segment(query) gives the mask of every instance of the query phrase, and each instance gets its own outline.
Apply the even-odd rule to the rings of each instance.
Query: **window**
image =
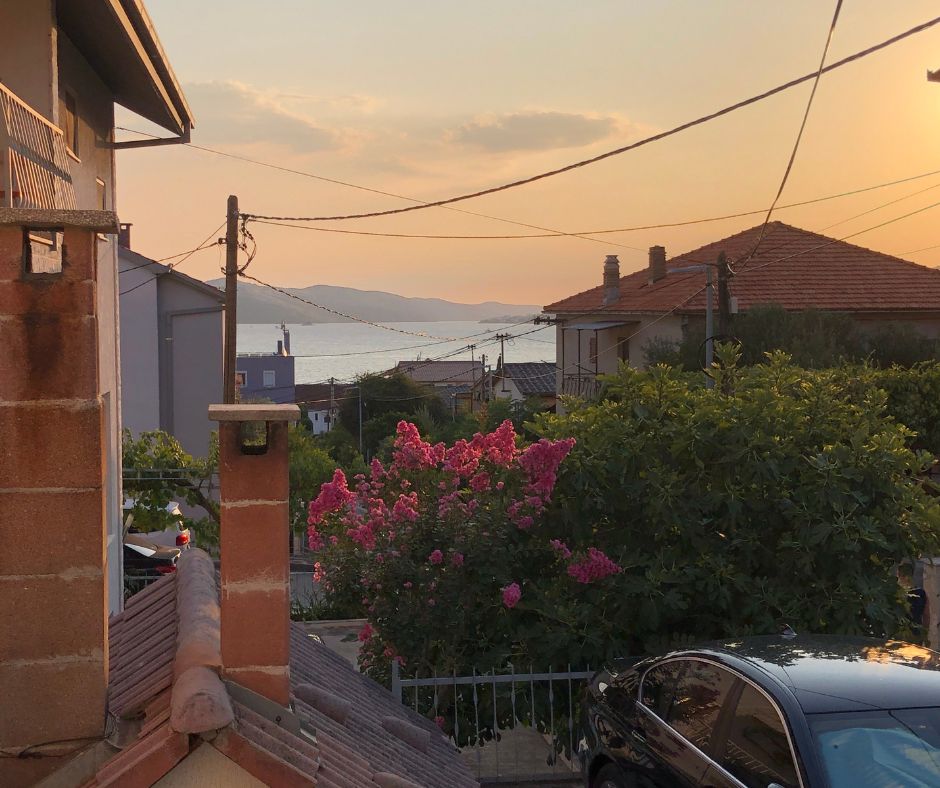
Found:
[[[246,387],[248,384],[247,371],[235,371],[235,382],[236,388]]]
[[[617,351],[619,360],[629,364],[630,358],[630,347],[629,338],[625,337],[619,337],[617,340]]]
[[[106,186],[103,180],[96,178],[97,198],[97,205],[98,209],[103,211],[107,210],[107,197]]]
[[[319,412],[314,412],[313,417],[314,417],[314,421],[319,421]]]
[[[273,388],[276,384],[276,375],[274,370],[263,370],[263,386],[266,388]]]
[[[641,688],[641,701],[648,709],[664,719],[672,699],[678,677],[684,663],[679,661],[672,661],[652,668],[644,675]]]
[[[712,664],[697,660],[685,660],[686,666],[678,678],[674,695],[666,717],[666,722],[681,735],[705,753],[709,753],[712,735],[720,710],[736,680],[732,674]]]
[[[596,363],[598,356],[597,338],[595,334],[595,336],[589,338],[589,349],[588,351],[590,363]]]
[[[779,712],[764,695],[750,685],[745,683],[732,720],[724,755],[721,761],[725,769],[750,788],[765,788],[772,782],[788,788],[799,784],[785,729]]]
[[[78,122],[75,95],[68,91],[64,91],[60,98],[60,117],[59,121],[62,129],[67,147],[75,156],[79,156],[78,133]]]

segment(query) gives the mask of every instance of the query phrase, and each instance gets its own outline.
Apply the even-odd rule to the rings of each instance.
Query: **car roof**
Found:
[[[842,636],[815,636],[790,636],[751,637],[722,641],[685,654],[711,656],[736,668],[769,691],[775,690],[765,678],[768,674],[793,693],[805,713],[817,713],[940,706],[940,653],[905,641]]]

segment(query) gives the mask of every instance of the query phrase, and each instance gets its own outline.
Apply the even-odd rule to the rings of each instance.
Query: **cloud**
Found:
[[[523,111],[519,112],[486,117],[469,122],[449,132],[448,137],[449,141],[478,148],[493,153],[500,153],[525,150],[534,151],[586,146],[600,141],[614,135],[634,130],[633,125],[618,117],[554,111]]]
[[[267,143],[282,146],[296,153],[309,153],[340,148],[344,143],[343,134],[337,130],[324,127],[312,119],[285,106],[276,93],[268,93],[235,80],[186,84],[185,92],[195,114],[199,137],[208,143],[235,144]]]

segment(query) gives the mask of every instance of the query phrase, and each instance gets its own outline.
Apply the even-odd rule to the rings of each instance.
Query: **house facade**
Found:
[[[239,402],[265,401],[280,404],[294,403],[296,399],[295,384],[295,358],[291,355],[290,336],[289,330],[282,324],[283,339],[278,341],[275,351],[268,353],[246,353],[238,354],[236,360],[236,386]]]
[[[295,384],[296,403],[306,412],[310,428],[313,434],[319,435],[330,431],[336,423],[339,404],[342,400],[350,396],[356,396],[356,387],[341,383],[324,383],[320,384]]]
[[[598,376],[615,373],[622,362],[641,369],[646,366],[646,351],[650,341],[680,342],[693,324],[705,322],[707,289],[705,265],[714,266],[722,253],[732,262],[749,258],[729,281],[731,311],[745,312],[751,307],[775,304],[791,311],[812,309],[849,314],[862,328],[874,329],[887,324],[908,325],[927,337],[940,337],[940,271],[779,222],[770,222],[756,253],[751,255],[762,232],[758,226],[668,260],[663,246],[651,247],[647,268],[621,277],[616,256],[607,256],[600,285],[546,306],[543,311],[556,325],[557,393],[592,398],[599,390]],[[713,305],[717,321],[717,292]]]
[[[119,244],[121,404],[123,425],[135,435],[148,430],[163,430],[175,436],[186,451],[196,457],[208,454],[212,426],[204,416],[209,404],[222,401],[224,294],[215,287],[152,260],[132,250],[129,225],[122,225]]]
[[[500,363],[492,374],[492,382],[487,385],[495,399],[508,399],[514,402],[537,400],[543,408],[549,409],[554,407],[556,399],[556,364],[548,362]]]

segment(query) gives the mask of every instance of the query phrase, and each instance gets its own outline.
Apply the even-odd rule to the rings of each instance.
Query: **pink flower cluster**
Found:
[[[520,600],[522,595],[520,586],[515,581],[501,589],[503,605],[507,608],[512,610]]]
[[[538,496],[544,503],[550,499],[557,477],[558,467],[574,446],[575,438],[570,438],[552,442],[544,438],[529,446],[520,456],[519,462],[525,473],[528,481],[526,492],[532,496]]]
[[[567,569],[567,574],[580,583],[587,584],[622,571],[621,567],[609,558],[601,551],[591,546],[586,557],[579,561],[572,562]]]
[[[395,465],[401,468],[412,470],[434,467],[443,460],[445,449],[444,444],[440,443],[433,446],[422,440],[416,425],[403,420],[398,423],[393,455]]]
[[[565,542],[557,539],[552,539],[550,542],[551,547],[559,554],[561,558],[566,559],[570,558],[572,554]]]

